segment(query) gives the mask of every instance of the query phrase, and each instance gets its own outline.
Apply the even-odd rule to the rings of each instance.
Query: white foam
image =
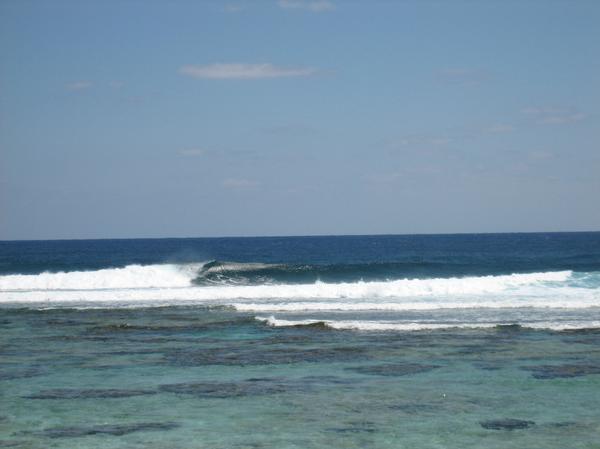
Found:
[[[346,311],[350,312],[365,311],[393,311],[424,310],[453,309],[466,309],[471,308],[492,309],[526,308],[530,307],[541,308],[576,309],[600,306],[600,293],[588,294],[585,298],[571,291],[568,296],[552,297],[548,296],[540,297],[511,297],[507,298],[497,297],[485,297],[464,299],[460,300],[453,298],[430,298],[419,301],[352,302],[338,302],[334,301],[326,302],[247,303],[238,302],[231,304],[237,311],[252,312],[313,312],[318,311],[337,312]]]
[[[107,289],[140,288],[167,287],[184,287],[189,286],[197,270],[202,264],[177,265],[173,264],[162,264],[160,265],[131,265],[121,268],[112,268],[93,271],[80,271],[51,273],[47,272],[35,275],[24,275],[20,274],[0,276],[0,290],[84,290]]]
[[[265,322],[268,326],[279,327],[306,326],[318,324],[323,324],[328,327],[335,329],[346,330],[358,330],[387,331],[391,330],[402,331],[431,330],[449,328],[470,328],[495,327],[497,324],[483,323],[485,324],[463,323],[444,324],[438,323],[416,323],[418,322],[404,323],[377,321],[347,320],[315,320],[311,319],[303,320],[292,320],[278,319],[273,316],[267,317],[260,317],[258,316],[254,319]]]
[[[600,288],[584,288],[573,285],[571,271],[456,278],[416,279],[405,279],[383,282],[327,283],[319,282],[310,284],[226,285],[194,286],[192,282],[203,264],[177,265],[166,265],[131,266],[93,271],[0,276],[0,303],[74,303],[131,304],[138,305],[154,303],[169,304],[193,303],[197,304],[234,306],[237,310],[262,312],[289,311],[344,310],[352,311],[369,310],[425,310],[445,308],[498,308],[533,307],[578,308],[600,306]]]
[[[292,320],[278,319],[273,316],[267,317],[260,317],[258,316],[254,318],[263,322],[270,326],[277,327],[308,326],[309,325],[322,324],[333,329],[346,330],[377,331],[415,331],[449,329],[478,329],[493,328],[502,325],[515,324],[498,322],[492,323],[488,322],[484,323],[439,323],[417,322],[396,322],[357,320]],[[544,322],[530,322],[518,323],[523,327],[537,329],[562,330],[568,330],[594,328],[600,327],[600,321],[566,322],[557,322],[548,321]]]
[[[572,271],[560,271],[523,274],[457,278],[405,279],[381,282],[327,283],[270,285],[206,287],[207,293],[221,299],[225,295],[231,298],[298,298],[302,297],[327,298],[396,297],[484,293],[492,293],[525,285],[543,282],[564,282],[572,275]],[[86,290],[105,289],[189,287],[203,264],[190,264],[184,265],[163,264],[159,265],[131,265],[121,268],[113,268],[94,271],[80,271],[51,273],[47,272],[35,275],[8,275],[0,276],[0,290]]]

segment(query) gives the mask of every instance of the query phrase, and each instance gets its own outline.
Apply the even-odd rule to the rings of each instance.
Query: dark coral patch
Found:
[[[365,357],[365,350],[357,347],[340,347],[303,349],[293,348],[271,348],[241,347],[208,348],[203,350],[176,350],[169,353],[165,356],[165,361],[171,365],[182,366],[227,365],[235,366],[281,364],[308,362],[333,362],[354,361]]]
[[[522,369],[532,372],[532,376],[537,379],[571,378],[594,374],[600,374],[600,365],[587,365],[575,364],[573,365],[541,365],[529,367],[522,367]]]
[[[282,393],[290,390],[294,390],[295,385],[288,385],[279,382],[275,379],[253,379],[237,382],[199,382],[161,385],[159,388],[161,391],[178,394],[183,394],[206,398],[226,398],[262,395]]]
[[[600,328],[579,328],[575,329],[567,329],[559,331],[555,332],[559,334],[570,335],[599,335],[600,337]]]
[[[483,355],[498,354],[509,352],[510,348],[502,346],[500,341],[496,343],[482,344],[464,345],[455,351],[451,352],[451,355],[466,356],[475,356],[479,357]]]
[[[567,421],[565,422],[556,422],[548,423],[547,426],[555,428],[573,428],[582,426],[580,424],[576,422]]]
[[[502,419],[496,420],[481,421],[480,424],[483,428],[490,430],[503,430],[510,431],[524,429],[528,428],[535,425],[535,422],[531,421],[515,419]]]
[[[300,380],[311,384],[322,385],[328,385],[332,384],[339,385],[348,385],[357,383],[357,379],[348,378],[344,378],[335,376],[327,375],[313,375],[311,376],[303,376]]]
[[[337,427],[325,429],[326,431],[331,432],[342,433],[340,434],[349,433],[373,433],[377,430],[374,423],[370,421],[354,421],[352,422],[348,422],[347,426],[341,427]]]
[[[145,334],[149,333],[170,335],[182,333],[195,333],[230,327],[236,325],[247,323],[254,323],[253,317],[242,317],[234,320],[221,320],[210,322],[191,322],[185,321],[181,324],[167,325],[143,324],[134,324],[126,322],[121,322],[94,326],[88,329],[88,333],[96,335],[104,334],[108,335],[129,334],[137,334],[135,333]]]
[[[376,429],[369,427],[339,427],[335,428],[331,428],[325,429],[330,432],[343,433],[372,433],[376,431]]]
[[[439,411],[439,406],[431,404],[409,403],[399,404],[389,406],[389,409],[399,411],[408,414],[419,414]]]
[[[4,370],[0,371],[0,381],[20,379],[41,376],[46,374],[46,371],[44,369],[36,367],[31,367],[24,369],[8,370]]]
[[[45,429],[41,431],[32,433],[36,435],[51,438],[66,438],[81,437],[93,435],[107,435],[120,436],[135,432],[146,431],[162,431],[171,430],[180,426],[175,423],[157,423],[151,422],[149,423],[138,423],[118,425],[102,425],[87,427],[60,427]]]
[[[433,365],[410,364],[386,364],[382,365],[375,365],[345,368],[348,370],[363,374],[386,376],[404,376],[427,372],[440,367],[439,366]]]
[[[28,442],[20,441],[16,441],[0,440],[0,448],[6,448],[23,447],[21,448],[29,447],[29,443]]]
[[[500,362],[474,362],[473,365],[479,369],[481,370],[490,371],[494,371],[499,370],[503,368],[503,364]]]
[[[145,395],[153,394],[157,393],[153,390],[139,389],[51,389],[47,390],[43,390],[35,394],[24,396],[23,397],[27,399],[78,399],[101,398],[121,398]]]

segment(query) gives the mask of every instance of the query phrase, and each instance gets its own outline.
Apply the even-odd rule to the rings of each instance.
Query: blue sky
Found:
[[[189,1],[12,1],[0,2],[0,239],[147,237],[600,230],[600,26],[600,1],[411,1],[377,2],[310,0],[195,2]]]

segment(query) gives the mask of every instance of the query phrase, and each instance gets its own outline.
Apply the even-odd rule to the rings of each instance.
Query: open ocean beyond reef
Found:
[[[484,448],[600,448],[600,233],[505,234],[106,240],[0,242],[0,448],[275,448]]]

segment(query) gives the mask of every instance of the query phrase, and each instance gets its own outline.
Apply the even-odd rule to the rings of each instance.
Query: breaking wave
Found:
[[[298,283],[277,282],[267,274],[277,272],[290,273],[308,271],[315,273],[320,271],[313,266],[295,266],[255,263],[244,263],[211,261],[206,263],[184,264],[131,265],[120,268],[109,268],[92,271],[80,271],[33,274],[13,274],[0,276],[0,290],[83,290],[137,288],[175,288],[195,286],[263,286],[269,288],[277,286],[301,286],[312,285],[325,292],[335,288],[343,296],[353,296],[352,290],[356,290],[356,286],[371,287],[392,286],[390,293],[413,294],[427,294],[461,292],[496,291],[503,288],[537,282],[549,281],[562,282],[572,276],[572,271],[559,271],[521,274],[433,278],[410,278],[386,279],[382,281],[365,281],[361,278],[352,282],[345,282],[341,280],[325,282],[318,278],[310,282]],[[261,273],[263,282],[257,283],[256,278],[248,279],[248,273]],[[331,267],[325,266],[323,272],[329,271]]]
[[[205,263],[183,264],[135,265],[97,270],[31,274],[0,275],[0,303],[13,307],[51,308],[55,307],[100,308],[188,305],[202,306],[208,309],[231,310],[250,315],[272,327],[302,326],[375,331],[406,331],[453,328],[483,328],[512,323],[531,328],[570,329],[600,326],[600,272],[552,271],[479,276],[420,278],[400,278],[385,280],[364,280],[328,282],[317,280],[302,283],[277,281],[295,271],[317,273],[315,266],[292,266],[271,264],[210,261]],[[335,269],[351,271],[347,266]]]
[[[308,283],[280,283],[269,280],[262,283],[246,282],[241,278],[248,273],[291,271],[287,265],[211,261],[206,263],[184,264],[136,265],[92,271],[78,271],[24,275],[16,274],[0,276],[0,303],[21,304],[86,304],[97,307],[195,304],[232,307],[241,312],[270,313],[322,312],[345,311],[351,312],[425,310],[479,308],[566,308],[577,309],[600,306],[600,273],[575,273],[571,271],[555,271],[498,275],[436,278],[407,278],[379,281],[330,282],[316,281]]]
[[[93,271],[80,271],[33,274],[17,274],[0,276],[0,291],[7,290],[87,290],[110,289],[190,287],[190,281],[196,276],[197,270],[201,268],[204,264],[187,264],[183,265],[167,264],[160,265],[129,265],[122,268],[110,268]]]

